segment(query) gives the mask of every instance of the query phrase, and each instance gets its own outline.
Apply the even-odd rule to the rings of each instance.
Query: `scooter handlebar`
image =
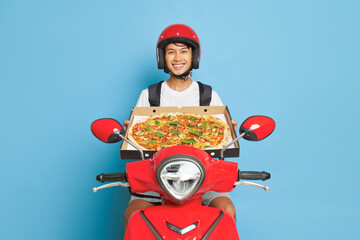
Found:
[[[238,181],[242,179],[245,180],[260,180],[264,181],[270,179],[271,176],[270,173],[264,172],[266,171],[261,172],[251,171],[239,171],[238,174]]]
[[[126,173],[124,172],[120,173],[116,173],[104,174],[103,173],[97,176],[96,179],[98,181],[103,183],[106,182],[110,182],[123,181],[127,181],[126,177]]]

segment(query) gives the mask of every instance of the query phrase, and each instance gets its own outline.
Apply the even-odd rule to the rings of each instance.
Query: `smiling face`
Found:
[[[186,72],[190,67],[192,63],[192,48],[187,46],[187,45],[180,43],[169,43],[165,48],[165,61],[166,65],[171,72],[176,75],[180,75]]]

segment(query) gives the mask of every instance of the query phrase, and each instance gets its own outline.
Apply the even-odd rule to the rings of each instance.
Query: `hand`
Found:
[[[235,120],[230,121],[232,122],[235,132],[236,132],[237,126],[237,121]]]
[[[126,130],[130,122],[129,120],[125,120],[123,124],[124,131],[125,130]]]

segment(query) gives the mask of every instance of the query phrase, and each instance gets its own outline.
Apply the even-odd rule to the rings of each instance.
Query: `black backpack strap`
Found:
[[[202,83],[198,81],[199,88],[200,102],[200,106],[209,106],[211,101],[212,95],[212,87],[208,85]]]
[[[161,86],[164,81],[161,81],[157,83],[149,86],[148,89],[149,96],[148,98],[150,105],[150,106],[154,107],[155,106],[160,106],[160,100]]]

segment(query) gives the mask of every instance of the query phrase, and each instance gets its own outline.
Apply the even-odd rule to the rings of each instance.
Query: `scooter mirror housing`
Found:
[[[254,141],[259,141],[266,138],[267,137],[274,131],[275,127],[275,123],[273,119],[269,117],[265,116],[252,116],[248,118],[247,118],[242,124],[240,128],[240,134],[241,134],[245,133],[243,137],[247,140]]]
[[[119,135],[123,135],[124,131],[122,126],[119,122],[114,119],[108,118],[102,118],[104,119],[99,119],[94,121],[91,125],[91,130],[95,137],[96,137],[100,140],[106,143],[113,143],[118,142],[122,140],[122,137]]]

